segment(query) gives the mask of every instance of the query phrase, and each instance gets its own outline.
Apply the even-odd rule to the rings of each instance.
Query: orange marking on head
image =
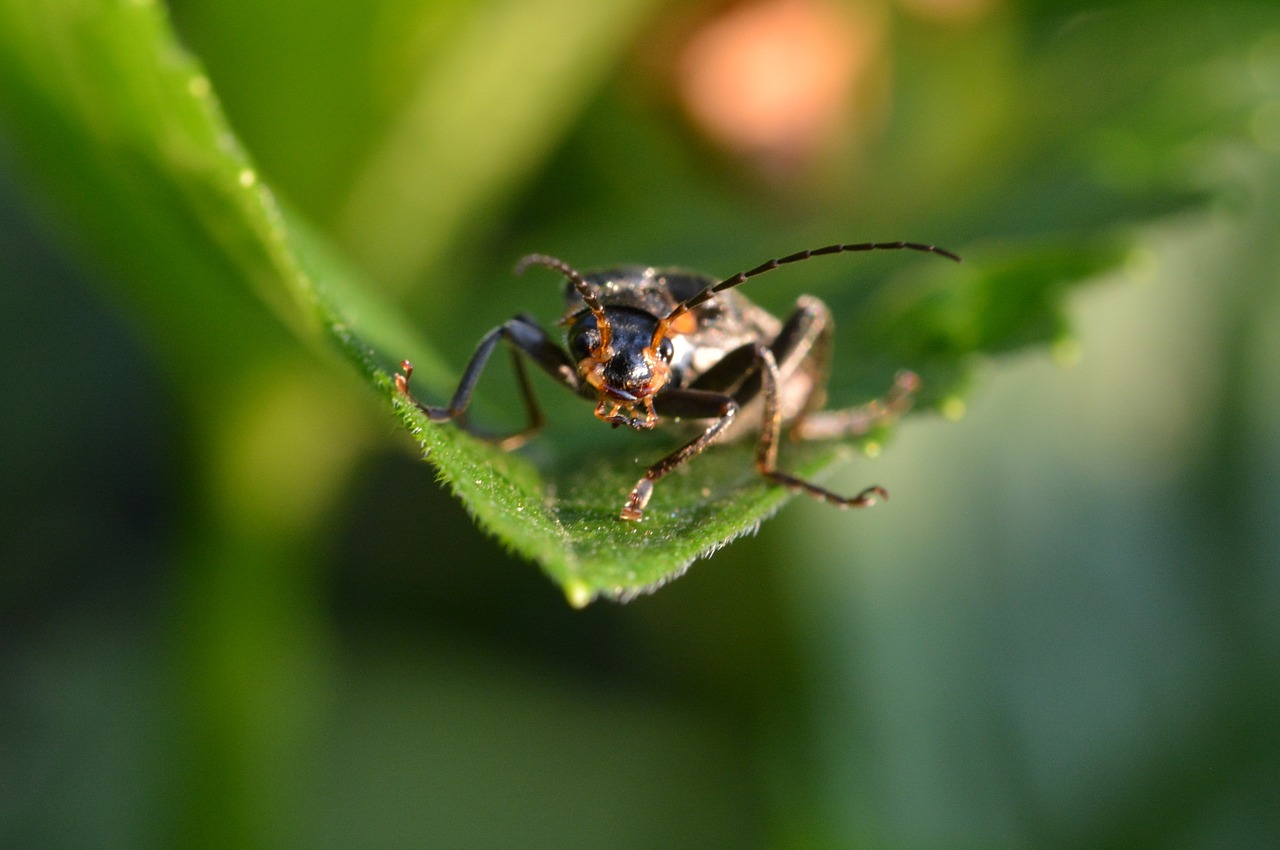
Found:
[[[688,312],[684,312],[669,323],[667,330],[671,333],[683,335],[691,334],[697,330],[697,317],[692,313]]]

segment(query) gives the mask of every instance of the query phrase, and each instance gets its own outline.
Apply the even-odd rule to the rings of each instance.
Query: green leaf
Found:
[[[790,498],[790,493],[765,481],[754,469],[752,440],[714,446],[660,482],[640,523],[622,522],[617,515],[644,468],[675,445],[627,433],[631,443],[593,449],[585,458],[560,449],[559,459],[536,465],[521,455],[503,453],[453,427],[429,424],[416,409],[400,405],[400,412],[446,480],[484,526],[519,552],[539,560],[576,605],[600,596],[624,599],[654,589],[683,573],[690,563],[755,528]],[[849,403],[865,401],[888,387],[896,370],[910,367],[923,379],[918,410],[928,410],[957,400],[982,356],[1063,339],[1067,330],[1061,304],[1067,289],[1115,264],[1121,256],[1115,247],[1082,245],[1068,250],[1041,249],[981,254],[981,265],[949,266],[912,282],[889,282],[866,296],[857,325],[836,341],[848,374],[835,383],[868,389]],[[809,477],[850,454],[851,444],[788,444],[782,449],[782,467]],[[891,429],[881,428],[853,443],[876,452]],[[582,417],[590,419],[589,406],[575,398],[565,404],[582,406]]]
[[[175,41],[161,8],[150,2],[9,2],[0,4],[0,107],[35,180],[52,191],[97,257],[106,257],[128,297],[184,371],[231,355],[247,336],[271,337],[262,320],[262,303],[299,339],[333,343],[395,410],[452,489],[485,529],[525,556],[538,561],[577,606],[601,595],[621,599],[658,587],[733,538],[751,531],[790,497],[785,490],[768,484],[754,471],[750,441],[713,448],[661,482],[641,523],[621,522],[617,512],[644,468],[675,444],[671,435],[612,434],[598,426],[586,452],[571,452],[550,438],[527,454],[501,452],[452,425],[433,425],[396,391],[391,365],[408,356],[416,363],[415,391],[432,400],[448,395],[454,379],[433,347],[415,338],[346,266],[326,240],[281,206],[236,140],[200,67]],[[840,337],[842,367],[834,378],[841,403],[858,404],[882,392],[898,369],[914,368],[925,382],[921,410],[936,406],[961,390],[979,355],[1055,339],[1064,329],[1059,303],[1065,288],[1115,261],[1113,251],[1076,249],[981,253],[967,266],[909,264],[913,277],[855,293],[857,323]],[[805,476],[817,475],[850,446],[785,445],[782,466]],[[860,440],[864,448],[878,447],[888,434],[883,429]],[[589,407],[569,399],[592,425]]]

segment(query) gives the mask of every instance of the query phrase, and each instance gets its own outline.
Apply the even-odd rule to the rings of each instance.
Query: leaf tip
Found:
[[[571,579],[564,584],[563,589],[568,602],[574,609],[583,609],[593,600],[595,595],[587,583],[579,579]]]

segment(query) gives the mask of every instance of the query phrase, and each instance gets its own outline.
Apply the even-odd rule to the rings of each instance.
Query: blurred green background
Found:
[[[478,531],[354,370],[299,340],[217,266],[171,250],[189,224],[94,191],[58,163],[91,163],[130,194],[148,165],[120,155],[98,133],[64,122],[29,79],[74,57],[40,54],[9,30],[0,53],[0,472],[0,847],[1274,847],[1280,839],[1280,84],[1280,8],[1271,3],[934,0],[726,3],[412,0],[173,0],[169,11],[265,183],[430,340],[455,375],[481,333],[518,310],[556,317],[556,287],[511,278],[510,264],[526,251],[549,251],[585,268],[622,261],[677,264],[725,275],[782,253],[836,241],[912,238],[979,255],[1005,245],[1061,250],[1099,238],[1124,240],[1126,260],[1071,297],[1075,342],[985,365],[962,418],[912,417],[880,458],[845,463],[827,483],[850,492],[876,480],[892,489],[893,503],[850,515],[804,500],[649,598],[572,610],[554,584]],[[843,280],[891,271],[893,258],[814,263],[752,294],[774,310],[812,290],[841,311]],[[0,1],[4,16],[72,28],[101,8],[150,4]],[[590,409],[548,393],[552,442]],[[499,367],[476,414],[504,421]],[[89,85],[71,95],[92,116],[98,96]]]

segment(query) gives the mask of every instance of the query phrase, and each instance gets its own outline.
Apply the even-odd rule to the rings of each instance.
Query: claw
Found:
[[[632,490],[625,505],[620,514],[620,519],[628,521],[638,521],[642,518],[644,510],[653,492],[653,481],[647,477],[641,479]]]
[[[400,366],[404,374],[398,373],[394,376],[395,385],[398,391],[405,395],[409,395],[408,385],[413,373],[414,368],[412,363],[408,359],[401,361]]]

